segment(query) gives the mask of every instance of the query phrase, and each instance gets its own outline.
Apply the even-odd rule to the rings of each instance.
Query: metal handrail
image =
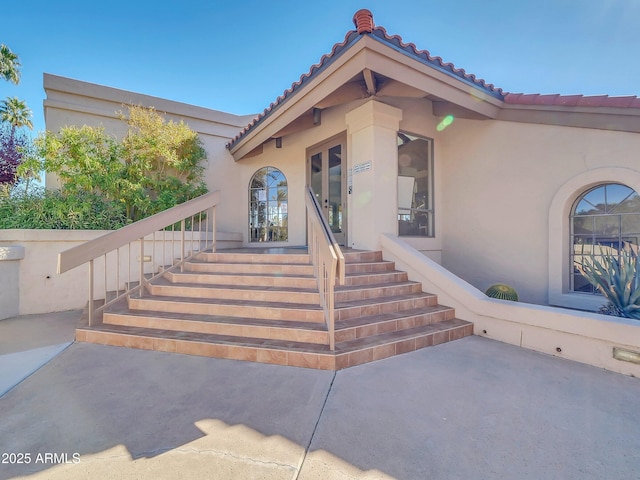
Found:
[[[84,264],[89,264],[89,301],[88,314],[91,327],[96,313],[126,296],[136,292],[142,296],[146,284],[163,274],[167,269],[184,268],[184,263],[198,253],[210,248],[215,252],[216,236],[216,206],[220,200],[220,191],[215,191],[203,195],[77,246],[60,253],[58,257],[58,274],[63,273]],[[96,308],[94,304],[95,260],[104,257],[104,303]],[[137,286],[132,281],[132,244],[139,242],[139,269]],[[120,250],[128,246],[126,283],[122,278],[120,267]],[[108,300],[107,295],[109,280],[115,284],[115,297]],[[152,242],[152,255],[145,255],[145,241]],[[108,276],[108,270],[115,261],[115,279]],[[152,262],[149,273],[145,276],[145,262]],[[160,243],[162,250],[156,257],[156,243]],[[123,281],[125,285],[121,290],[120,286]]]
[[[60,253],[58,257],[58,275],[84,264],[105,254],[139,239],[155,231],[159,230],[212,207],[219,203],[220,191],[213,191],[126,226],[90,241],[77,246]]]
[[[329,342],[330,350],[335,350],[335,321],[334,290],[337,278],[339,284],[344,284],[345,269],[344,264],[344,257],[323,215],[319,204],[311,188],[307,187],[305,202],[308,218],[307,222],[308,230],[308,248],[318,286],[321,306],[323,310],[329,336]]]

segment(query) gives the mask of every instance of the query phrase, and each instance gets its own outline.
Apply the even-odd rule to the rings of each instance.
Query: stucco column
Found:
[[[370,101],[347,113],[345,118],[347,126],[348,140],[348,192],[349,246],[359,249],[375,250],[379,248],[379,233],[397,233],[397,134],[402,116],[402,110],[371,99]]]

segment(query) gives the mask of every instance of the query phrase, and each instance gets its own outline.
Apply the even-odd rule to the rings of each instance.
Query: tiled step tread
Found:
[[[185,303],[183,304],[195,303],[217,305],[226,305],[245,306],[269,308],[279,308],[309,310],[321,310],[320,305],[309,304],[278,302],[254,301],[227,299],[217,299],[197,297],[166,296],[160,295],[151,295],[149,294],[142,297],[141,300],[152,301]],[[137,300],[141,298],[136,295],[131,297]]]
[[[264,319],[260,319],[243,317],[235,317],[219,315],[209,315],[165,312],[152,310],[130,310],[125,306],[115,308],[111,308],[106,312],[107,314],[122,315],[137,317],[158,318],[178,321],[182,320],[209,323],[213,323],[236,324],[240,326],[272,327],[298,329],[303,329],[317,331],[327,331],[325,324],[321,323]]]
[[[373,261],[382,261],[382,255],[381,251],[361,250],[353,250],[345,251],[343,250],[342,252],[345,259],[345,263],[361,263]]]
[[[401,281],[397,282],[392,282],[380,283],[361,285],[336,285],[335,290],[336,293],[343,292],[347,292],[380,288],[396,287],[409,286],[414,286],[419,284],[419,282],[409,281]]]
[[[318,293],[317,288],[304,288],[277,286],[261,286],[228,284],[220,284],[185,282],[173,282],[165,277],[158,277],[151,284],[155,286],[181,287],[200,288],[214,290],[218,289],[223,290],[252,291],[263,291],[289,293]],[[348,285],[336,287],[336,293],[359,291],[380,288],[384,288],[410,286],[416,286],[419,282],[407,281],[397,282],[379,283],[363,285]]]
[[[382,345],[411,338],[450,330],[470,325],[471,323],[455,318],[453,319],[408,329],[394,331],[347,341],[336,344],[336,354],[353,351],[369,347]]]
[[[470,323],[459,319],[455,319],[399,331],[391,332],[344,342],[337,344],[335,352],[331,352],[328,345],[302,342],[211,334],[197,333],[103,324],[99,327],[83,328],[77,329],[151,338],[177,340],[237,346],[312,353],[339,354],[351,352],[435,333],[443,332],[470,325]]]
[[[422,315],[434,314],[442,312],[452,312],[455,310],[450,307],[439,305],[427,306],[419,308],[386,313],[358,317],[337,321],[335,325],[335,330],[338,331],[350,328],[374,324],[393,320],[397,320],[410,317]]]
[[[229,305],[246,306],[270,308],[277,308],[311,310],[322,310],[319,305],[311,304],[284,302],[250,301],[245,300],[223,299],[217,299],[197,297],[167,296],[146,294],[141,300],[165,302],[195,303],[217,305]],[[399,295],[381,297],[336,303],[334,307],[337,310],[399,301],[426,298],[435,298],[436,296],[432,294],[422,292],[413,294]],[[131,298],[139,299],[139,295],[135,295]]]
[[[361,307],[371,305],[380,304],[398,301],[427,298],[435,298],[436,295],[428,293],[423,292],[419,293],[415,293],[402,295],[393,295],[381,297],[349,301],[341,302],[336,302],[334,306],[335,310],[345,309],[353,307]]]
[[[208,264],[213,263],[217,265],[249,265],[272,266],[308,266],[311,264],[307,262],[268,262],[252,261],[248,258],[244,261],[229,261],[232,259],[224,259],[221,261],[212,261],[205,259],[197,257],[193,257],[186,263],[201,264]]]
[[[295,275],[301,274],[304,275],[312,275],[313,267],[311,264],[301,263],[258,263],[236,262],[217,262],[201,261],[193,259],[185,263],[185,271],[192,272],[208,272],[236,274],[245,274],[243,272],[258,274],[280,274],[280,272]]]
[[[308,280],[309,279],[314,279],[314,275],[294,274],[280,274],[254,273],[212,272],[198,272],[185,270],[184,272],[176,271],[171,272],[174,276],[189,275],[199,275],[213,278],[226,277],[232,276],[237,277],[266,278],[266,279],[275,277],[279,278],[302,279]],[[210,262],[202,262],[206,264]]]
[[[137,317],[158,318],[178,321],[182,320],[209,323],[218,323],[243,325],[261,327],[271,327],[312,330],[317,331],[327,331],[325,324],[312,322],[279,320],[275,319],[260,319],[245,317],[235,317],[220,315],[211,315],[165,312],[148,309],[142,310],[131,310],[124,304],[119,304],[109,307],[107,314],[122,315]],[[336,332],[351,328],[410,317],[450,311],[454,310],[449,307],[438,305],[421,308],[348,319],[336,322],[335,328]]]
[[[318,293],[317,289],[300,288],[277,286],[260,286],[225,284],[209,284],[184,282],[172,282],[168,279],[164,277],[159,277],[150,283],[154,286],[181,287],[215,290],[219,289],[224,290],[251,291],[263,291],[287,293]]]
[[[392,275],[402,274],[407,273],[399,270],[398,270],[386,270],[388,271],[374,272],[356,272],[346,273],[345,276],[348,277],[363,277],[377,275]]]
[[[345,266],[350,267],[362,265],[366,266],[367,265],[393,265],[395,266],[393,261],[379,260],[375,261],[362,261],[346,262],[345,260]]]
[[[223,335],[209,334],[137,327],[104,324],[98,327],[82,328],[78,330],[86,330],[128,335],[142,337],[148,337],[160,339],[178,340],[229,345],[234,345],[244,347],[257,347],[316,353],[329,353],[329,346],[320,344],[291,341]]]
[[[227,277],[239,277],[262,278],[268,279],[274,277],[278,278],[297,279],[302,279],[306,280],[310,279],[314,279],[314,275],[294,274],[283,274],[277,273],[273,274],[263,273],[244,273],[222,272],[193,271],[185,270],[184,272],[176,271],[170,272],[177,277],[184,275],[199,275],[212,278]],[[344,276],[349,278],[361,278],[375,276],[395,276],[406,273],[398,270],[388,270],[390,271],[378,272],[365,272],[349,273]],[[338,286],[337,284],[336,288],[343,288],[343,286]],[[363,284],[362,286],[368,285],[370,284]],[[205,264],[209,262],[201,262]]]

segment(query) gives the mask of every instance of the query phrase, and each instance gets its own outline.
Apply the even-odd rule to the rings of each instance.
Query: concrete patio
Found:
[[[640,380],[477,337],[472,337],[340,371],[331,372],[77,343],[71,343],[80,311],[22,317],[0,321],[0,382],[1,440],[0,479],[17,478],[49,479],[120,478],[311,479],[386,478],[407,479],[567,479],[640,478]],[[12,454],[29,454],[29,463],[18,464]]]

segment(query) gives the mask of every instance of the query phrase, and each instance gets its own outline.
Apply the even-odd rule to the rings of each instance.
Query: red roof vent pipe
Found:
[[[359,34],[370,33],[374,30],[373,14],[369,10],[365,9],[361,9],[354,14],[353,18],[353,22]]]

